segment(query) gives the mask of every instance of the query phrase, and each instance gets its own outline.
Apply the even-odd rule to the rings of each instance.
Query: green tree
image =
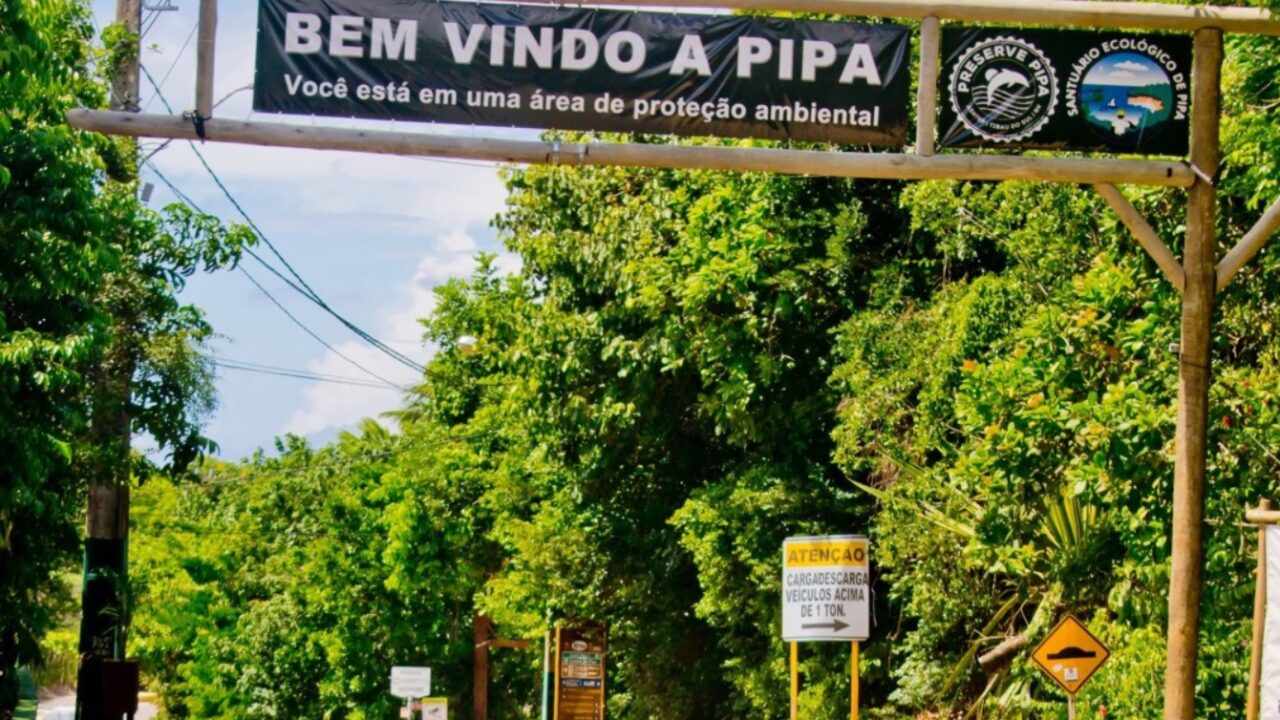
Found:
[[[210,332],[197,310],[174,299],[185,275],[234,262],[248,235],[177,207],[156,215],[138,204],[130,168],[132,146],[70,129],[63,114],[76,105],[97,106],[103,102],[102,88],[90,69],[93,59],[87,10],[75,1],[21,1],[0,7],[0,157],[0,235],[6,248],[0,261],[0,471],[6,480],[0,488],[0,708],[12,707],[16,664],[38,662],[40,638],[54,620],[55,597],[65,591],[60,576],[77,548],[87,482],[134,462],[103,427],[119,415],[135,430],[148,433],[171,454],[165,465],[178,472],[209,444],[196,433],[200,412],[211,399],[200,343]],[[123,374],[133,382],[131,392],[109,401],[102,382],[128,342],[131,361]]]

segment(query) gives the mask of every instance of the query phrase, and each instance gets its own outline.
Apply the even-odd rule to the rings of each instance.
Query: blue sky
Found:
[[[418,362],[425,362],[433,350],[422,343],[417,319],[431,312],[432,288],[451,277],[470,275],[477,251],[502,251],[489,221],[502,209],[505,195],[495,165],[347,153],[205,143],[199,149],[233,195],[307,282],[338,312]],[[207,434],[221,445],[220,457],[238,460],[260,447],[271,451],[273,438],[292,432],[322,443],[366,418],[398,407],[402,396],[396,390],[308,381],[220,368],[217,383],[220,406],[207,425]],[[372,379],[299,329],[238,271],[193,277],[181,297],[202,307],[220,336],[212,347],[219,358],[362,380]],[[166,97],[177,111],[194,107],[195,40],[190,38],[196,21],[198,0],[169,0],[179,9],[158,14],[143,40],[142,62],[160,84]],[[243,266],[297,317],[342,353],[375,373],[402,385],[416,381],[415,372],[373,349],[250,260]],[[220,2],[214,99],[252,83],[256,1],[224,0]],[[203,209],[230,221],[241,219],[184,141],[173,143],[152,157],[156,168]],[[234,93],[216,110],[216,116],[238,119],[284,120],[252,113],[249,91]],[[402,130],[509,136],[511,131],[400,124]],[[175,199],[151,169],[143,167],[142,178],[156,185],[150,204],[158,208]],[[115,0],[93,0],[99,27],[113,19]],[[165,112],[144,78],[142,97],[146,112]],[[514,271],[519,261],[502,252],[502,266]],[[359,122],[322,119],[315,124],[359,126]],[[157,142],[144,140],[144,150],[153,149]],[[309,117],[288,120],[311,124]]]

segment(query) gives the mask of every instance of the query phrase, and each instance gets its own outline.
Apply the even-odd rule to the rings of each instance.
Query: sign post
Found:
[[[1075,719],[1075,695],[1107,660],[1110,654],[1108,648],[1099,640],[1075,617],[1068,615],[1056,626],[1034,651],[1032,657],[1037,666],[1068,694],[1068,713],[1071,720]]]
[[[804,641],[834,641],[851,643],[850,667],[851,679],[850,699],[852,720],[858,718],[858,643],[869,638],[870,624],[869,542],[866,537],[850,535],[790,537],[785,540],[783,546],[783,639],[790,643],[791,697],[791,720],[798,720],[798,643]]]
[[[406,712],[411,714],[413,699],[431,695],[431,671],[430,667],[394,666],[391,671],[390,682],[390,691],[393,696],[406,700]]]

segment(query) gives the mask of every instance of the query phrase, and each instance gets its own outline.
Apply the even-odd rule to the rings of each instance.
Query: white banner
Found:
[[[1267,597],[1263,641],[1263,649],[1260,698],[1260,720],[1280,720],[1280,526],[1270,525],[1265,528],[1266,545]]]

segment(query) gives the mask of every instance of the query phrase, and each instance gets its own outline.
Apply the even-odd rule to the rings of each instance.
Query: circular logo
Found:
[[[581,640],[576,640],[571,643],[572,649],[579,652],[584,651],[588,648],[588,644]]]
[[[1014,37],[1000,36],[980,41],[965,50],[958,62],[954,64],[950,81],[950,95],[953,110],[964,125],[978,136],[997,142],[1014,142],[1027,139],[1045,126],[1052,116],[1057,102],[1057,80],[1051,63],[1042,51],[1026,40]]]
[[[1152,58],[1140,53],[1126,51],[1104,54],[1087,67],[1078,86],[1076,101],[1091,130],[1109,144],[1133,148],[1150,139],[1164,129],[1173,113],[1174,87],[1168,73]]]

